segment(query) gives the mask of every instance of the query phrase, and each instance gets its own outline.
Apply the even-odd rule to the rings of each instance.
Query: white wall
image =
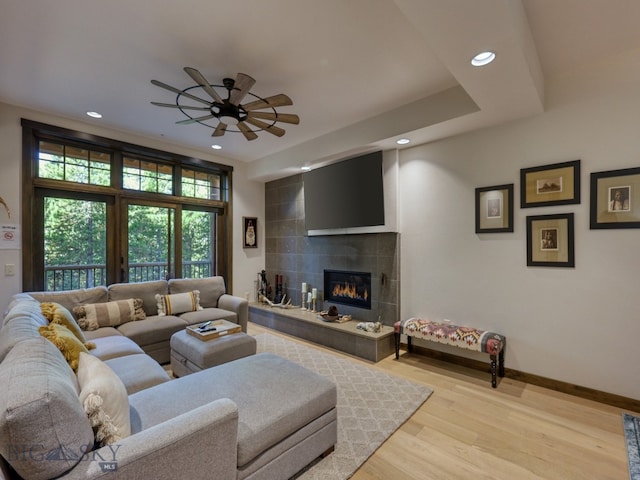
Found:
[[[508,336],[506,364],[509,368],[640,400],[640,384],[635,373],[640,362],[638,339],[640,335],[640,253],[640,229],[589,230],[589,174],[595,172],[640,166],[640,137],[637,133],[640,107],[639,71],[632,71],[613,84],[611,78],[579,77],[563,78],[547,85],[547,112],[531,118],[402,151],[400,160],[401,318],[420,316],[432,319],[446,319],[500,332]],[[519,169],[581,159],[581,204],[575,205],[520,209]],[[576,268],[526,267],[526,216],[574,212]],[[474,221],[474,188],[508,183],[515,183],[515,233],[476,235]]]
[[[214,155],[165,143],[158,140],[100,127],[98,123],[83,123],[0,103],[0,195],[9,205],[13,217],[8,220],[4,211],[0,207],[0,224],[11,222],[20,224],[21,182],[22,138],[21,118],[32,120],[81,131],[135,144],[233,166],[233,284],[226,287],[236,295],[244,295],[245,290],[250,292],[257,272],[264,267],[264,246],[263,227],[259,224],[259,249],[243,250],[241,240],[242,216],[256,216],[260,219],[264,219],[264,183],[246,180],[246,164]],[[12,294],[22,291],[22,250],[0,250],[0,312],[4,311]],[[16,268],[16,276],[5,276],[4,264],[14,264]]]

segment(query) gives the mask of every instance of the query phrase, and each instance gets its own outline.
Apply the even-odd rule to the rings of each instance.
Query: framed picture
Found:
[[[629,228],[640,228],[640,168],[625,169],[591,173],[590,182],[590,229]]]
[[[514,231],[513,220],[513,207],[514,185],[512,184],[475,188],[475,233],[501,233]]]
[[[243,217],[243,248],[257,248],[258,244],[257,227],[257,217]]]
[[[574,213],[563,214],[534,216],[527,216],[527,266],[562,267],[575,267],[574,242]]]
[[[521,208],[526,208],[538,206],[546,206],[576,204],[580,204],[580,160],[534,167],[520,170],[521,194]]]

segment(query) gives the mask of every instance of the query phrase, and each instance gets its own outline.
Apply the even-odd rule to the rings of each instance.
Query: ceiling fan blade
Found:
[[[223,100],[206,79],[199,71],[194,68],[190,67],[185,67],[184,69],[186,73],[208,93],[215,101],[219,103],[223,103]]]
[[[279,94],[252,102],[242,106],[246,111],[250,111],[255,110],[271,107],[288,106],[293,104],[292,100],[288,96],[284,94]]]
[[[300,120],[298,115],[292,114],[283,114],[279,113],[267,112],[252,111],[247,114],[248,118],[257,118],[292,124],[299,124]]]
[[[215,115],[211,114],[206,116],[190,118],[188,119],[176,122],[177,124],[186,125],[194,123],[201,121],[210,119],[215,117]]]
[[[246,118],[246,122],[251,124],[268,132],[276,136],[281,137],[285,134],[285,130],[281,128],[271,124],[266,123],[254,118]]]
[[[229,98],[229,103],[236,106],[240,103],[256,82],[257,81],[248,75],[242,73],[238,73],[237,77],[236,77],[233,90],[231,90]]]
[[[246,125],[242,122],[241,122],[237,124],[237,126],[242,133],[248,141],[254,140],[258,138],[257,134],[254,132]]]
[[[200,98],[171,86],[159,81],[155,80],[151,80],[151,83],[155,85],[170,91],[186,97],[199,102],[200,102],[210,106],[211,102]]]
[[[173,108],[192,110],[206,111],[210,111],[210,107],[205,107],[185,106],[181,105],[171,104],[156,102],[149,102],[152,104],[157,106]]]
[[[216,128],[212,133],[212,137],[216,137],[223,136],[226,131],[227,127],[226,123],[220,122],[219,122]]]

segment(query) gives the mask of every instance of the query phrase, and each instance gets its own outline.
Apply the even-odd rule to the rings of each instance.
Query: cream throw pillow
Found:
[[[78,319],[79,326],[84,330],[95,330],[100,327],[114,327],[132,321],[141,320],[146,317],[145,313],[142,307],[143,303],[142,299],[138,298],[114,301],[104,303],[88,304],[73,308],[73,313]]]
[[[204,309],[200,305],[199,300],[200,290],[192,290],[194,291],[184,293],[165,295],[156,294],[157,307],[159,316],[172,315]]]
[[[86,353],[81,353],[79,363],[77,375],[80,388],[80,401],[88,417],[95,434],[96,445],[101,446],[112,444],[126,437],[131,435],[130,414],[128,396],[124,384],[111,368],[98,358]]]

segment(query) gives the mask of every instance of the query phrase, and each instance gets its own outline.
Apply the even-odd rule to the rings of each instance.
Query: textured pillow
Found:
[[[126,389],[123,383],[110,367],[94,356],[84,353],[80,353],[79,365],[77,375],[81,391],[79,395],[80,401],[94,430],[97,446],[103,446],[115,443],[131,434],[129,403]]]
[[[113,301],[104,303],[88,304],[73,308],[73,313],[78,319],[79,326],[84,330],[95,330],[100,327],[114,327],[132,321],[141,320],[147,317],[142,307],[143,303],[142,299],[138,298],[132,298],[130,299]]]
[[[200,306],[199,299],[200,290],[192,290],[194,291],[184,293],[165,295],[156,294],[157,307],[159,316],[179,314],[182,313],[204,309]]]
[[[78,399],[79,390],[76,376],[69,367],[60,353],[50,342],[39,336],[16,344],[0,365],[0,384],[2,391],[0,398],[0,452],[21,478],[44,480],[61,476],[85,458],[84,454],[94,446],[94,435],[86,415]]]
[[[63,325],[67,327],[81,342],[86,343],[87,341],[78,324],[70,311],[60,304],[53,302],[46,302],[40,304],[41,309],[43,316],[47,319],[49,323],[55,323]]]
[[[88,353],[88,349],[68,328],[63,325],[52,323],[47,326],[41,326],[38,330],[40,334],[54,344],[60,351],[74,372],[77,371],[80,352]]]

